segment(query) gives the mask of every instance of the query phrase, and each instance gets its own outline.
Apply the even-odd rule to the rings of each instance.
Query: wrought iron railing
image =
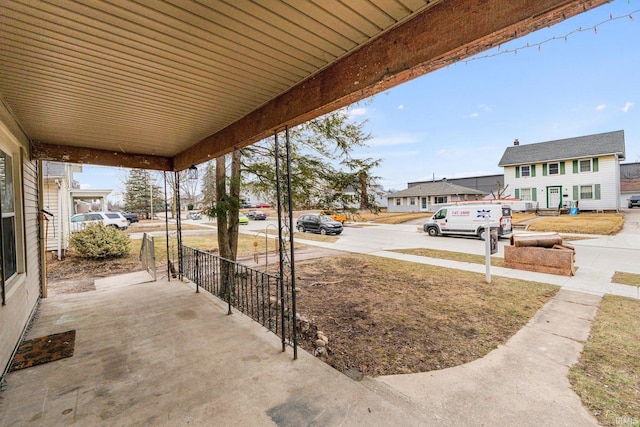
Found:
[[[182,246],[182,275],[196,284],[196,291],[203,289],[226,302],[228,306],[228,313],[232,314],[232,307],[250,317],[279,336],[282,341],[282,352],[287,344],[294,348],[294,354],[297,349],[297,341],[294,337],[294,329],[296,316],[293,305],[293,298],[291,284],[287,281],[283,281],[278,276],[261,271],[201,250],[186,246]]]

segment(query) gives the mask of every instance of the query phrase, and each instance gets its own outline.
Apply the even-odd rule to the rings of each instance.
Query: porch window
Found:
[[[559,163],[549,163],[548,166],[548,171],[549,175],[556,175],[560,173],[560,170]]]
[[[400,198],[396,198],[395,201],[395,205],[397,206],[401,206],[401,200]]]
[[[416,204],[416,202],[415,197],[410,197],[410,204],[411,206],[415,206]]]
[[[15,197],[13,175],[12,157],[0,150],[0,211],[2,219],[0,225],[0,229],[2,236],[2,251],[0,252],[2,260],[2,278],[4,283],[16,274],[17,270],[17,252],[16,235],[15,212]]]
[[[434,196],[435,204],[442,204],[447,203],[447,196]]]

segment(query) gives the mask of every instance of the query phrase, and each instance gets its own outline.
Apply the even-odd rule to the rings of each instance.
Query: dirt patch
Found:
[[[482,357],[515,334],[557,291],[558,287],[537,283],[494,277],[490,285],[484,283],[484,275],[362,255],[345,255],[297,263],[298,312],[310,321],[310,329],[301,336],[301,347],[314,354],[318,329],[328,338],[327,354],[322,357],[330,365],[353,378],[430,371],[463,364]]]
[[[96,260],[86,259],[81,257],[72,251],[68,251],[65,257],[61,261],[55,258],[47,260],[47,292],[48,296],[52,296],[62,294],[85,292],[95,290],[94,283],[96,279],[115,275],[128,273],[142,270],[142,265],[137,255],[130,255],[126,258],[103,260]]]

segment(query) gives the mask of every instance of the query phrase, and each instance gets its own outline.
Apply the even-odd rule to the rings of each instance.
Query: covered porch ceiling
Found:
[[[293,126],[528,33],[608,2],[607,0],[153,0],[0,0],[0,97],[14,129],[20,129],[31,142],[33,159],[162,170],[182,170],[265,138],[286,125]]]

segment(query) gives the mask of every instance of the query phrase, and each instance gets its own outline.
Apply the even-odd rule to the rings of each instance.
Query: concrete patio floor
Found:
[[[426,417],[398,399],[392,403],[301,350],[295,362],[290,348],[282,354],[280,338],[241,314],[226,315],[227,305],[206,293],[195,293],[191,286],[178,281],[149,282],[146,273],[133,273],[96,281],[96,291],[64,295],[42,300],[37,318],[26,338],[31,338],[76,329],[75,353],[72,357],[10,373],[7,377],[0,405],[0,426],[44,425],[48,426],[89,425],[129,426],[133,425],[318,426],[354,426],[425,425]]]

